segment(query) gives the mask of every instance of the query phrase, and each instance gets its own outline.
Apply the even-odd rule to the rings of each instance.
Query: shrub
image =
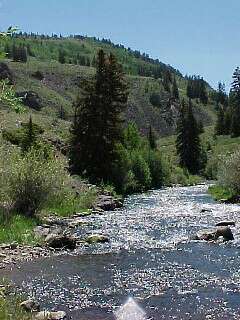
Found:
[[[152,182],[151,184],[153,188],[158,188],[162,186],[164,181],[164,176],[162,160],[160,153],[155,151],[150,150],[149,153],[148,159],[147,160],[150,171]]]
[[[118,192],[125,193],[127,188],[126,186],[128,183],[128,173],[130,169],[131,163],[130,157],[127,148],[126,150],[122,144],[117,144],[116,148],[117,158],[117,159],[113,165],[112,170],[112,180],[111,182],[115,187]]]
[[[219,167],[218,176],[218,181],[220,185],[227,188],[235,193],[240,193],[240,150],[238,150],[224,159]]]
[[[131,156],[132,160],[132,171],[137,182],[137,190],[135,191],[140,191],[149,189],[151,186],[151,175],[150,170],[147,163],[144,159],[144,158],[139,151],[134,151]]]
[[[28,216],[32,216],[41,210],[49,199],[55,197],[62,189],[66,180],[68,177],[64,169],[64,164],[60,160],[53,157],[49,158],[45,158],[45,153],[41,149],[37,150],[32,149],[26,154],[22,155],[20,151],[15,148],[5,148],[3,147],[1,151],[2,156],[0,162],[2,169],[0,173],[0,192],[1,200],[8,204],[15,212]]]

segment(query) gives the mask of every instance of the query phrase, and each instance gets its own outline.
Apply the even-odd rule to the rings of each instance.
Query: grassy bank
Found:
[[[9,294],[8,292],[5,296],[4,292],[4,286],[3,286],[1,291],[1,285],[0,287],[0,320],[30,320],[34,318],[29,314],[22,310],[21,306],[20,308],[20,304],[23,300],[20,299],[22,298],[14,294]]]
[[[208,191],[211,196],[217,201],[223,200],[225,201],[229,200],[234,196],[233,192],[232,192],[228,189],[222,186],[216,185],[209,187]]]

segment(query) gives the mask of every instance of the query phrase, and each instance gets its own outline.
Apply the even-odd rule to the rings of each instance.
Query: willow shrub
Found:
[[[219,167],[218,174],[218,181],[220,185],[230,190],[235,194],[239,194],[240,192],[240,150],[238,150],[232,154],[227,156],[221,163]]]
[[[2,147],[0,163],[0,191],[1,203],[10,208],[15,212],[28,216],[33,216],[41,210],[46,204],[50,200],[58,196],[63,189],[68,176],[64,168],[64,164],[60,159],[56,159],[53,155],[46,157],[45,151],[40,148],[39,150],[32,149],[24,155],[16,148],[6,146],[8,147]]]

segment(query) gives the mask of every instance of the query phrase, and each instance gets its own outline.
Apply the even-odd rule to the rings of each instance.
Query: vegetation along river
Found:
[[[239,219],[240,207],[236,205],[227,205],[215,203],[207,193],[207,184],[193,187],[180,187],[168,188],[139,195],[135,195],[127,198],[123,209],[97,216],[87,217],[88,224],[80,229],[78,233],[89,234],[98,232],[108,235],[111,241],[106,244],[99,244],[92,246],[84,246],[71,255],[47,258],[33,262],[26,262],[11,270],[2,271],[2,275],[13,281],[19,287],[21,291],[36,297],[44,307],[65,310],[73,319],[86,320],[106,320],[115,319],[114,313],[129,297],[133,297],[140,306],[146,311],[148,319],[240,319],[240,248]],[[227,243],[219,243],[196,241],[189,241],[190,237],[196,234],[199,230],[212,227],[218,222],[223,220],[231,220],[236,221],[236,227],[231,227],[234,234],[235,240]]]

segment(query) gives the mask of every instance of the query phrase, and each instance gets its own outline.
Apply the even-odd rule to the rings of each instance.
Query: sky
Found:
[[[146,0],[0,0],[0,31],[11,25],[18,26],[22,31],[44,33],[48,34],[55,33],[64,35],[75,34],[109,38],[115,43],[120,43],[124,45],[147,53],[154,58],[158,58],[163,62],[169,64],[178,69],[184,74],[198,74],[204,77],[213,87],[217,86],[218,81],[224,81],[229,89],[233,71],[240,63],[240,43],[239,39],[240,31],[240,0],[234,0]]]

